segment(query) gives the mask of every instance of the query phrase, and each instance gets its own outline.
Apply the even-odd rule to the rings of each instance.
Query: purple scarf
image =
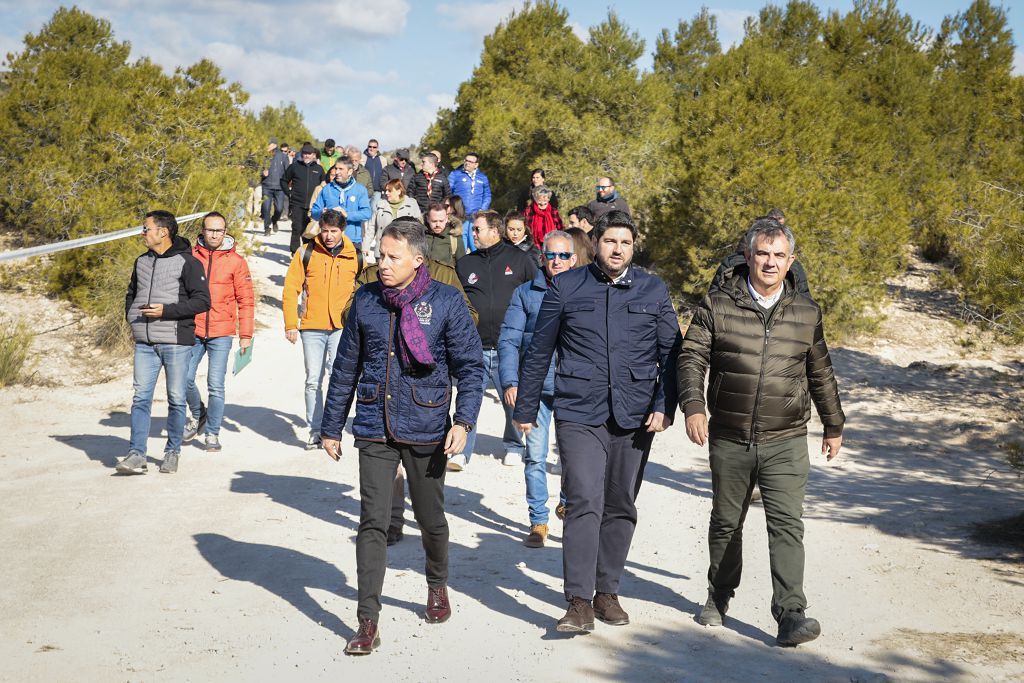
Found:
[[[382,285],[382,292],[385,303],[399,313],[399,332],[398,347],[400,360],[404,369],[419,369],[431,371],[436,367],[427,339],[418,317],[411,304],[425,293],[430,284],[431,280],[427,264],[425,263],[418,267],[415,277],[405,289],[399,289]]]

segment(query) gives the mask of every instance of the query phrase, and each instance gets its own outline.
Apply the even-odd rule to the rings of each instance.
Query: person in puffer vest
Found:
[[[146,451],[150,428],[153,393],[161,368],[165,369],[168,403],[167,440],[160,472],[172,473],[177,471],[186,414],[186,390],[188,369],[195,337],[195,316],[210,309],[210,293],[203,268],[192,254],[189,241],[178,235],[178,226],[174,214],[157,209],[146,214],[141,238],[149,250],[136,259],[125,299],[125,314],[135,341],[134,368],[134,395],[131,413],[131,435],[128,455],[117,463],[116,470],[123,474],[144,474],[147,469]]]
[[[191,415],[186,424],[183,440],[188,441],[205,430],[205,447],[208,452],[220,452],[219,433],[225,405],[224,383],[234,336],[238,333],[240,352],[246,353],[251,344],[254,330],[254,295],[251,276],[245,258],[236,252],[234,239],[226,233],[226,218],[218,212],[211,212],[204,217],[202,233],[193,249],[193,254],[204,268],[211,293],[211,310],[196,317],[196,338],[190,363],[186,397]],[[208,383],[209,407],[204,406],[195,378],[203,356],[209,354]]]

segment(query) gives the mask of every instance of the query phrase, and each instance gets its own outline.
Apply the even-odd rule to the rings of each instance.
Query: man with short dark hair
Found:
[[[364,154],[366,158],[365,162],[365,166],[371,177],[371,211],[375,211],[377,203],[380,201],[384,189],[382,180],[383,168],[384,168],[380,152],[378,140],[371,138],[368,142]]]
[[[462,241],[449,233],[448,211],[443,203],[432,202],[424,214],[424,221],[427,228],[426,235],[429,246],[428,258],[454,267],[458,259],[462,258],[465,254]]]
[[[466,216],[472,216],[478,212],[490,209],[491,203],[491,192],[489,180],[486,174],[479,168],[480,160],[479,154],[475,152],[470,152],[464,155],[463,165],[451,172],[448,178],[452,193],[462,199]],[[465,250],[470,251],[475,247],[472,240],[470,221],[466,221],[463,227],[463,239]]]
[[[303,242],[302,236],[310,220],[309,213],[311,199],[315,190],[325,178],[325,172],[318,160],[317,150],[310,143],[305,143],[301,149],[301,161],[291,164],[281,178],[281,188],[289,194],[289,205],[291,225],[290,249],[293,254]]]
[[[345,648],[349,655],[369,654],[380,645],[379,617],[387,554],[387,531],[396,469],[401,462],[407,474],[414,513],[421,531],[426,558],[427,600],[425,615],[427,623],[443,623],[452,615],[448,595],[448,528],[444,507],[445,455],[460,451],[477,418],[482,398],[482,369],[480,344],[462,296],[453,288],[431,279],[426,261],[426,241],[421,225],[398,219],[383,230],[377,282],[361,287],[354,297],[330,380],[323,422],[323,448],[335,461],[341,457],[340,439],[353,399],[357,404],[352,430],[359,453],[360,520],[356,543],[359,628]],[[454,418],[449,418],[453,377],[459,382]]]
[[[667,286],[657,277],[631,265],[637,229],[628,213],[611,210],[600,219],[594,231],[596,260],[587,267],[570,270],[551,280],[542,303],[530,347],[522,363],[514,417],[515,426],[529,434],[537,420],[540,401],[553,353],[559,353],[554,385],[554,410],[566,506],[563,539],[564,592],[569,608],[557,624],[557,631],[583,634],[593,630],[595,617],[615,626],[629,624],[629,617],[618,601],[619,585],[637,521],[636,501],[654,435],[672,424],[675,405],[675,369],[680,330]]]
[[[592,211],[585,205],[580,205],[570,210],[568,214],[568,228],[578,228],[589,234],[592,232],[595,220]]]
[[[177,472],[186,415],[186,388],[189,364],[195,339],[195,316],[210,309],[210,293],[203,267],[192,254],[189,242],[178,234],[178,226],[174,215],[167,211],[157,210],[146,213],[141,239],[149,251],[136,258],[125,299],[125,315],[135,342],[134,365],[134,394],[131,412],[131,434],[128,454],[116,464],[116,471],[123,474],[145,474],[147,470],[146,451],[150,428],[153,394],[161,368],[165,370],[168,404],[167,439],[160,471],[165,473]]]
[[[486,391],[488,383],[493,385],[500,399],[503,392],[499,371],[497,347],[502,323],[514,291],[521,284],[532,281],[538,265],[528,254],[507,242],[504,223],[500,215],[492,210],[473,215],[473,229],[477,250],[460,258],[456,263],[456,270],[464,289],[480,316],[477,327],[482,343],[482,354],[485,370],[481,391]],[[525,447],[521,437],[512,424],[511,408],[503,403],[506,418],[503,436],[504,458],[521,458]],[[450,471],[461,471],[469,464],[476,441],[476,429],[469,434],[464,452],[452,456],[447,464]]]
[[[337,160],[343,156],[343,151],[337,147],[334,139],[328,138],[324,143],[324,147],[321,151],[319,157],[319,162],[326,174]]]
[[[596,188],[596,198],[586,205],[590,210],[596,223],[603,216],[610,211],[615,210],[630,214],[630,209],[625,199],[619,194],[613,181],[609,176],[599,178]]]
[[[332,209],[340,212],[345,216],[346,222],[345,235],[358,249],[362,250],[364,224],[371,216],[370,202],[366,188],[355,180],[354,173],[355,164],[348,157],[341,157],[335,162],[335,179],[323,188],[310,208],[310,216],[317,221],[326,209]]]
[[[278,227],[278,222],[284,209],[285,201],[285,194],[281,187],[281,180],[290,163],[288,156],[281,150],[277,148],[276,138],[271,137],[266,151],[272,156],[262,172],[261,187],[263,199],[261,205],[261,215],[264,226],[264,235],[269,236],[273,230],[276,234]]]
[[[709,532],[708,598],[697,620],[703,625],[720,626],[740,580],[742,565],[742,528],[755,483],[760,489],[767,524],[773,592],[771,611],[778,624],[777,643],[788,647],[815,639],[821,633],[817,620],[805,616],[806,598],[803,592],[804,561],[802,508],[809,468],[807,429],[812,401],[825,428],[820,451],[831,460],[839,454],[845,420],[823,330],[821,309],[809,296],[798,291],[789,271],[794,261],[795,239],[790,229],[770,217],[756,219],[747,233],[744,265],[733,268],[723,285],[707,295],[693,316],[678,361],[679,403],[685,414],[687,436],[698,445],[708,444],[713,496]],[[705,401],[705,378],[710,369],[710,380]],[[711,412],[710,426],[705,411],[706,404]]]
[[[421,212],[425,212],[431,202],[442,202],[452,194],[448,178],[438,170],[438,161],[435,155],[430,152],[421,157],[421,170],[414,174],[407,188],[407,194],[418,203]]]

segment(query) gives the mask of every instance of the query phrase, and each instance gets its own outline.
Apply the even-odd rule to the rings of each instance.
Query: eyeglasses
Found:
[[[474,159],[470,159],[466,158],[468,159],[464,159],[464,163],[474,163],[472,164],[478,163],[478,160]]]
[[[608,185],[599,185],[595,186],[597,190],[605,190],[609,189],[614,186]]]
[[[203,231],[207,234],[214,235],[223,234],[227,231],[224,229],[208,229],[204,228]]]
[[[368,149],[378,149],[378,146],[376,145],[370,145],[369,144]]]
[[[573,252],[556,252],[546,251],[542,253],[547,260],[554,260],[557,258],[560,260],[566,261],[570,260],[573,255]]]
[[[155,226],[151,228],[149,227],[143,227],[141,231],[142,234],[146,234],[151,230],[155,231],[161,229],[161,226]]]

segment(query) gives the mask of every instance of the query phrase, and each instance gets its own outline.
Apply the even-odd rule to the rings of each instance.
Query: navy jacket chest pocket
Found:
[[[627,322],[630,334],[633,340],[653,338],[657,333],[658,316],[660,307],[658,302],[632,302],[627,305]]]

